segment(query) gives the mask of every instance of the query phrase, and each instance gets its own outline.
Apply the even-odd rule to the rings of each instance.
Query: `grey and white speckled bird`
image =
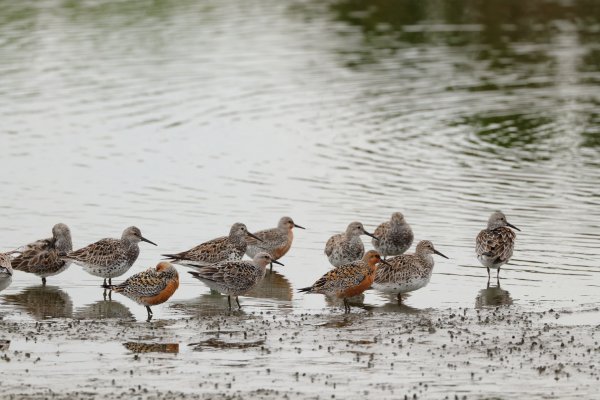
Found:
[[[387,260],[388,265],[379,265],[372,287],[383,292],[397,294],[398,303],[400,303],[402,294],[420,289],[428,284],[431,278],[434,262],[432,254],[436,254],[446,258],[448,258],[434,248],[432,242],[424,240],[417,243],[415,254],[404,254],[391,258]]]
[[[133,275],[120,284],[116,285],[103,285],[104,288],[112,290],[125,296],[146,307],[148,315],[147,321],[151,321],[153,313],[149,306],[161,304],[167,301],[177,289],[179,285],[179,276],[175,267],[168,262],[164,261],[157,264],[156,268],[150,268],[145,271]]]
[[[277,228],[262,230],[254,233],[254,235],[260,238],[261,242],[255,239],[248,239],[248,245],[245,253],[252,258],[260,252],[266,252],[271,255],[273,260],[277,260],[284,256],[289,250],[291,247],[293,239],[293,234],[292,230],[294,227],[302,229],[306,229],[305,228],[294,223],[291,217],[282,217],[279,221]],[[272,271],[272,262],[269,267]]]
[[[412,230],[410,226],[404,218],[403,214],[399,212],[392,213],[392,215],[390,220],[379,225],[373,234],[378,238],[372,240],[372,244],[377,251],[386,259],[387,256],[393,256],[402,254],[409,249],[412,244],[414,238]]]
[[[4,290],[11,284],[12,280],[13,270],[11,264],[11,258],[9,254],[0,253],[0,291]]]
[[[187,251],[174,254],[163,254],[170,262],[192,268],[196,268],[224,261],[233,261],[240,260],[246,252],[247,246],[247,237],[251,237],[260,241],[260,239],[253,234],[249,232],[245,224],[239,222],[232,225],[228,236],[220,237],[201,244]]]
[[[139,228],[133,226],[127,228],[123,231],[121,239],[108,238],[102,239],[83,248],[70,252],[65,255],[61,256],[62,259],[71,261],[83,267],[85,271],[92,275],[104,278],[104,285],[106,285],[106,279],[110,279],[108,285],[112,284],[111,279],[122,275],[133,265],[139,254],[139,249],[138,242],[143,241],[155,245],[157,244],[143,237]]]
[[[72,250],[72,242],[70,230],[67,225],[58,222],[52,229],[52,237],[47,239],[42,239],[26,245],[12,252],[13,253],[21,253],[12,260],[12,268],[16,270],[34,274],[41,277],[43,285],[45,285],[47,277],[56,275],[66,270],[72,262],[61,259],[58,254],[66,253]]]
[[[254,256],[252,261],[230,261],[202,267],[198,267],[198,272],[187,272],[204,283],[211,289],[219,292],[228,296],[229,309],[231,310],[231,296],[234,296],[238,306],[241,309],[238,297],[254,289],[261,281],[265,277],[266,265],[270,263],[283,264],[273,259],[267,252],[259,252]]]
[[[497,280],[499,280],[499,275],[500,267],[509,261],[513,253],[516,234],[510,228],[520,231],[517,227],[507,222],[506,216],[500,211],[496,211],[489,216],[487,228],[481,231],[476,238],[476,252],[478,260],[487,268],[488,276],[488,282],[490,278],[490,268],[497,268]]]
[[[349,224],[345,232],[334,235],[328,239],[324,251],[327,256],[330,263],[335,267],[355,261],[360,260],[363,256],[365,251],[360,235],[367,235],[376,239],[377,237],[365,230],[363,224],[355,221]]]

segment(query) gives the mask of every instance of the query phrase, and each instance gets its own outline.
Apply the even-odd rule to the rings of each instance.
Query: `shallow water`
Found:
[[[323,297],[297,295],[296,288],[308,285],[330,268],[322,250],[328,237],[359,219],[369,231],[400,209],[412,225],[417,240],[430,239],[450,260],[438,258],[430,285],[408,297],[403,307],[372,290],[364,295],[365,310],[409,312],[450,307],[487,307],[505,303],[531,310],[597,303],[600,284],[600,187],[600,7],[594,1],[372,1],[285,1],[102,1],[75,2],[46,1],[0,2],[0,133],[1,147],[0,248],[7,250],[49,235],[52,225],[62,221],[70,226],[76,248],[103,237],[118,237],[125,227],[136,224],[158,247],[141,243],[141,254],[130,274],[155,265],[162,253],[179,251],[228,232],[231,223],[241,220],[252,230],[272,227],[283,214],[309,229],[296,231],[293,248],[260,291],[241,299],[248,312],[307,313],[337,312]],[[115,294],[111,304],[103,303],[99,280],[72,266],[65,273],[48,279],[49,286],[41,290],[38,278],[17,272],[10,288],[0,293],[0,313],[9,319],[145,317],[145,309]],[[512,262],[502,270],[501,288],[486,289],[487,275],[474,256],[474,238],[494,209],[502,209],[512,223],[521,228]],[[181,267],[182,285],[169,303],[154,310],[155,319],[223,313],[227,302],[190,278]]]

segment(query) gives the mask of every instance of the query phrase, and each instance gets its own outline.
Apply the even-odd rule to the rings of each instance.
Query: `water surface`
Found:
[[[406,215],[418,239],[430,239],[450,260],[438,259],[430,286],[408,297],[404,308],[372,290],[363,299],[367,309],[403,312],[433,308],[490,306],[499,300],[520,307],[559,307],[596,302],[599,285],[600,183],[600,7],[594,1],[330,1],[244,1],[48,1],[0,2],[0,135],[3,151],[1,159],[0,245],[7,250],[50,234],[52,225],[62,221],[71,227],[75,248],[104,237],[118,237],[125,227],[136,224],[158,247],[141,244],[141,255],[130,274],[155,265],[163,253],[179,251],[228,232],[231,223],[241,220],[253,230],[274,226],[283,214],[309,229],[297,232],[293,248],[264,287],[242,301],[249,311],[322,312],[329,304],[320,296],[299,296],[295,289],[310,284],[330,268],[322,251],[327,238],[358,219],[371,231],[398,209]],[[17,272],[12,286],[1,294],[0,311],[9,318],[63,318],[145,317],[145,309],[115,294],[112,305],[103,304],[99,281],[73,265],[42,289],[38,278]],[[487,274],[474,257],[474,238],[494,209],[502,209],[521,230],[512,262],[502,270],[501,288],[486,293]],[[223,312],[227,302],[190,278],[181,267],[182,285],[170,302],[154,311],[158,319]]]

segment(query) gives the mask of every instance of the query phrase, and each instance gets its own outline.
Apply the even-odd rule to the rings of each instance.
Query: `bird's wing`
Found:
[[[141,272],[130,277],[122,283],[114,287],[114,291],[127,295],[131,295],[139,297],[152,297],[160,294],[167,284],[166,280],[158,274],[154,268],[149,268],[148,270]]]
[[[476,254],[498,259],[497,260],[505,263],[512,256],[514,241],[516,235],[513,231],[505,227],[501,227],[492,230],[484,229],[478,235],[476,241]]]
[[[175,254],[164,254],[164,256],[175,260],[182,260],[211,263],[215,263],[223,260],[223,259],[230,250],[229,242],[227,237],[220,237],[201,244],[189,250]]]
[[[363,266],[361,261],[358,261],[337,267],[328,272],[324,275],[312,285],[312,291],[317,292],[323,291],[340,290],[356,286],[366,278],[367,272]]]
[[[57,251],[52,249],[50,250],[40,250],[35,248],[31,248],[24,251],[18,256],[14,258],[11,262],[13,269],[31,273],[41,273],[50,269],[62,267],[65,263],[65,261],[59,258]]]
[[[329,257],[332,253],[335,245],[336,243],[336,238],[340,236],[336,235],[333,235],[335,236],[330,237],[326,243],[325,249],[324,250],[325,254]]]
[[[381,238],[386,234],[389,229],[389,222],[383,222],[385,223],[381,223],[375,230],[373,234],[376,236],[376,237]]]
[[[386,261],[389,265],[379,263],[376,273],[375,282],[380,283],[395,282],[398,274],[402,273],[402,271],[406,269],[408,265],[412,264],[412,260],[415,256],[412,254],[403,254],[398,256],[387,259]]]
[[[85,247],[68,253],[65,258],[78,262],[85,263],[92,263],[99,266],[108,266],[113,264],[118,258],[122,257],[121,248],[121,241],[117,239],[106,238],[100,240]]]
[[[246,239],[248,246],[253,246],[257,247],[266,251],[270,248],[281,247],[287,243],[287,235],[282,235],[277,228],[273,228],[256,232],[254,235],[260,238],[263,241],[261,242],[251,237],[247,237]]]

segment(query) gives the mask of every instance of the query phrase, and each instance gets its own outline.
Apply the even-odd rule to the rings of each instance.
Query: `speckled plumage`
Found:
[[[375,249],[380,252],[384,259],[388,256],[393,256],[402,254],[409,249],[412,244],[414,237],[411,227],[405,220],[403,214],[399,212],[396,212],[392,214],[390,221],[387,221],[379,225],[373,234],[378,238],[372,240],[372,244]]]
[[[155,305],[161,304],[168,300],[178,288],[179,284],[179,278],[177,270],[168,262],[162,261],[154,268],[150,268],[145,271],[133,275],[120,284],[116,285],[106,285],[106,287],[131,299],[147,308],[149,321],[152,317],[152,312],[149,307]]]
[[[340,266],[361,259],[364,254],[364,246],[359,236],[364,234],[373,237],[373,235],[365,230],[362,223],[356,221],[349,224],[345,232],[334,235],[328,239],[324,251],[327,256],[330,263],[334,266]]]
[[[13,269],[11,265],[11,258],[9,254],[0,253],[0,291],[4,290],[10,285],[12,281]]]
[[[333,296],[344,299],[345,312],[350,312],[350,307],[346,298],[359,295],[372,286],[377,268],[377,263],[382,260],[378,252],[374,250],[370,250],[363,256],[362,260],[355,261],[334,268],[328,272],[315,282],[312,286],[300,289],[301,292],[325,294],[327,296]]]
[[[280,263],[275,260],[266,252],[260,252],[254,256],[252,261],[230,261],[202,267],[198,267],[198,272],[188,272],[194,277],[202,282],[210,288],[228,296],[229,304],[231,310],[231,296],[235,296],[238,306],[241,308],[237,297],[250,291],[258,285],[264,277],[267,265],[271,262]]]
[[[476,238],[476,252],[478,260],[487,268],[488,280],[490,276],[490,268],[497,268],[497,278],[499,278],[500,267],[509,261],[513,253],[516,235],[510,228],[520,230],[508,222],[505,216],[501,211],[496,211],[489,217],[487,229],[480,231]]]
[[[436,250],[430,241],[420,241],[417,246],[415,254],[404,254],[388,259],[387,261],[389,265],[380,265],[377,271],[375,279],[372,287],[383,292],[397,294],[399,302],[401,300],[401,295],[421,288],[427,285],[430,281],[434,264],[433,253],[448,258]]]
[[[65,224],[60,223],[55,225],[52,230],[53,236],[47,239],[42,239],[26,245],[16,250],[15,253],[21,253],[12,260],[12,267],[16,270],[28,273],[32,273],[42,278],[44,285],[47,277],[59,274],[67,269],[71,263],[70,261],[61,259],[58,255],[72,250],[72,242],[70,230]]]
[[[78,250],[72,251],[61,257],[66,260],[69,260],[83,267],[85,271],[92,275],[104,278],[106,283],[106,279],[111,279],[123,275],[133,264],[136,260],[139,254],[139,249],[138,242],[143,241],[156,245],[156,244],[144,238],[137,227],[130,227],[124,230],[121,239],[105,238]]]
[[[252,235],[243,223],[234,223],[231,228],[228,236],[220,237],[201,244],[187,251],[175,254],[163,254],[172,263],[194,268],[196,268],[224,261],[233,261],[240,260],[246,252],[247,246],[247,237],[251,239]]]
[[[293,239],[293,234],[292,229],[296,227],[301,229],[305,229],[303,227],[295,224],[291,217],[282,217],[279,221],[277,228],[262,230],[254,233],[255,236],[262,240],[262,243],[255,239],[249,238],[246,253],[249,257],[254,258],[255,255],[261,252],[266,252],[275,260],[279,259],[287,253],[291,247]]]

